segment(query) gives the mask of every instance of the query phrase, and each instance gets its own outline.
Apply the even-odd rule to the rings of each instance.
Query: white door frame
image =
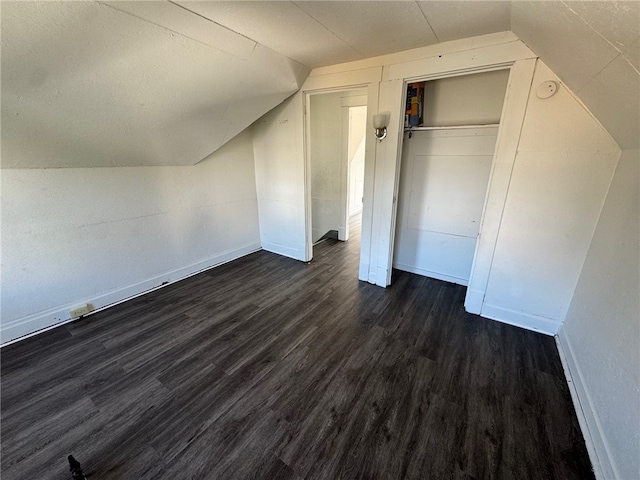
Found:
[[[351,133],[351,116],[353,108],[367,108],[366,102],[362,104],[350,101],[348,104],[343,104],[345,117],[349,130],[347,137],[347,147],[345,151],[347,166],[347,175],[346,179],[347,185],[346,192],[347,196],[346,207],[346,212],[347,233],[348,233],[351,205],[351,198],[352,194],[351,187],[353,174],[351,173],[352,167],[348,157],[349,152],[348,150]],[[365,120],[365,145],[366,143],[366,118]],[[350,100],[348,98],[344,100]]]
[[[344,232],[339,232],[339,240],[348,241],[350,234],[349,229],[350,209],[351,187],[351,166],[349,156],[349,143],[351,135],[351,108],[358,107],[367,107],[366,102],[358,101],[360,97],[357,97],[346,97],[341,104],[341,112],[343,129],[342,134],[342,152],[341,150],[342,175],[341,179],[342,185],[341,191],[343,195],[341,202],[341,216],[344,223]],[[365,143],[367,130],[365,124]]]
[[[494,65],[444,71],[429,75],[411,76],[401,77],[396,88],[402,88],[401,92],[397,92],[397,109],[403,109],[396,119],[398,135],[391,216],[388,234],[388,250],[379,253],[386,256],[386,278],[377,277],[375,283],[381,286],[390,285],[392,269],[395,228],[403,136],[404,107],[406,100],[406,84],[415,81],[430,80],[466,74],[509,68],[510,72],[491,171],[471,273],[465,301],[465,309],[472,313],[481,313],[483,303],[503,212],[516,154],[517,145],[524,120],[529,93],[536,62],[535,57]]]
[[[305,261],[310,262],[313,257],[312,226],[311,170],[311,144],[310,140],[311,128],[310,109],[311,97],[317,95],[363,90],[367,90],[369,86],[366,84],[361,85],[354,85],[329,88],[322,88],[310,90],[304,90],[302,93],[304,120],[304,171],[305,191],[304,195],[305,203],[305,236],[306,240],[305,251]],[[344,209],[345,230],[343,233],[344,240],[348,240],[348,210],[345,205],[348,200],[348,190],[341,189],[341,198],[341,217]],[[344,177],[344,168],[349,166],[343,162],[344,158],[341,158],[341,184],[346,180],[348,185],[348,173]],[[344,122],[344,110],[340,116],[340,122]],[[342,145],[341,152],[341,156],[344,156],[345,146]],[[340,139],[340,143],[344,142],[344,131]],[[371,135],[366,133],[366,139]],[[369,100],[368,91],[366,94]]]

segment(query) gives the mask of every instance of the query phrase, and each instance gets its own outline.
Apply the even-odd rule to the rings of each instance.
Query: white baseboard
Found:
[[[326,232],[321,232],[320,230],[316,229],[312,229],[311,236],[312,240],[317,239],[311,243],[318,243]],[[273,245],[277,247],[282,247],[276,244],[270,244],[266,242],[263,242],[263,244]],[[277,252],[273,252],[271,253],[275,253]],[[286,248],[288,247],[283,247]]]
[[[465,299],[465,310],[470,313],[477,314],[483,317],[549,335],[555,335],[561,326],[561,322],[546,318],[514,311],[500,307],[484,303],[484,293],[472,290],[468,290]],[[436,272],[424,270],[419,268],[398,263],[394,263],[393,267],[397,269],[465,286],[468,286],[468,279],[453,276]]]
[[[468,289],[465,298],[465,310],[470,313],[479,315],[482,309],[482,305],[484,300],[484,292],[475,290]]]
[[[555,338],[575,409],[595,475],[597,480],[614,479],[619,478],[611,458],[606,440],[602,434],[599,418],[594,408],[589,394],[569,340],[561,329]]]
[[[463,278],[441,273],[422,269],[417,267],[405,265],[404,264],[394,263],[393,268],[428,277],[433,278],[444,281],[461,285],[466,286],[468,285],[468,279]]]
[[[361,262],[359,265],[359,273],[358,277],[360,281],[364,281],[366,282],[375,283],[370,281],[369,276],[369,265],[370,264]]]
[[[562,322],[546,318],[514,311],[484,303],[480,315],[483,317],[495,320],[512,325],[552,336],[557,334]]]
[[[146,280],[96,297],[79,299],[70,304],[59,306],[49,310],[17,319],[1,326],[0,331],[0,346],[4,346],[19,340],[75,320],[70,317],[69,309],[81,304],[87,303],[92,305],[95,309],[89,315],[106,308],[173,283],[193,275],[262,249],[259,243],[254,243],[232,250],[227,251],[202,261]]]
[[[375,285],[385,288],[391,284],[388,282],[389,272],[386,267],[379,266],[376,270],[374,279]]]
[[[367,282],[371,284],[379,286],[385,288],[387,287],[387,270],[381,267],[372,267],[368,264],[363,264],[361,263],[359,267],[359,280]]]
[[[300,261],[304,261],[304,252],[301,253],[297,248],[282,245],[274,243],[266,242],[262,242],[262,249],[269,252],[288,257]]]

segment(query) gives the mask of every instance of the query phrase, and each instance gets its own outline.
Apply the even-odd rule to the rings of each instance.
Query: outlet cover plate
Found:
[[[94,309],[91,304],[83,304],[69,310],[69,311],[71,318],[79,317],[87,314],[94,310]]]

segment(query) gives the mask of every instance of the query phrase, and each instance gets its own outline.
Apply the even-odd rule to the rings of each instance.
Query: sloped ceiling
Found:
[[[640,2],[635,1],[621,2],[606,1],[528,2],[513,1],[511,9],[511,30],[544,61],[581,100],[623,149],[639,148],[640,138]]]
[[[2,118],[2,168],[86,167],[161,165],[192,165],[202,160],[298,89],[310,69],[252,40],[168,2],[1,2],[2,16],[1,84]]]
[[[311,68],[350,61],[451,40],[512,29],[573,90],[623,148],[638,148],[640,125],[640,2],[488,1],[346,1],[116,2],[2,2],[2,167],[81,167],[123,165],[191,165],[200,161],[299,88]]]
[[[313,68],[356,60],[410,49],[446,41],[509,30],[510,24],[510,3],[502,1],[335,1],[302,1],[298,2],[280,1],[180,1],[179,4],[265,45],[301,63]]]

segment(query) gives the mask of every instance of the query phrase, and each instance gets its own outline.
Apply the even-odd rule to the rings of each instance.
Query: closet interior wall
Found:
[[[403,142],[393,267],[398,269],[464,285],[468,285],[492,165],[502,108],[509,74],[509,69],[425,81],[420,95],[419,122],[410,115],[408,102]],[[408,89],[411,93],[414,84],[409,84]]]

